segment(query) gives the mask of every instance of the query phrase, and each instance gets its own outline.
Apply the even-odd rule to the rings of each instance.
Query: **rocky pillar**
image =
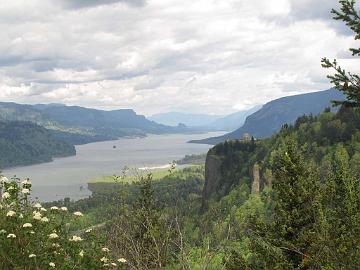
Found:
[[[252,185],[251,194],[259,194],[260,190],[260,168],[258,164],[256,163],[255,162],[253,169],[253,180]]]

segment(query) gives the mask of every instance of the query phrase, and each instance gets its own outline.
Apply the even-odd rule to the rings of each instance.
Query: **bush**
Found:
[[[0,269],[23,269],[27,270],[36,269],[99,269],[103,268],[112,269],[126,269],[126,260],[122,257],[115,262],[114,257],[110,250],[102,245],[102,241],[95,232],[91,229],[75,232],[71,230],[71,224],[82,218],[82,212],[69,213],[66,207],[58,207],[54,206],[48,209],[43,208],[40,203],[31,202],[30,195],[32,185],[29,179],[20,182],[20,179],[14,178],[10,181],[5,177],[0,177],[0,192],[1,196],[0,205]]]

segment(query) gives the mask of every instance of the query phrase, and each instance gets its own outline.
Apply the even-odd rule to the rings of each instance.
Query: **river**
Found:
[[[77,156],[56,159],[52,162],[28,166],[14,168],[3,171],[3,174],[9,178],[15,176],[22,178],[29,177],[33,184],[32,198],[37,198],[41,201],[52,201],[61,199],[68,197],[74,200],[88,197],[91,193],[87,188],[87,182],[95,177],[107,175],[120,174],[123,167],[126,166],[133,168],[150,167],[161,167],[175,160],[181,159],[187,154],[197,154],[206,152],[211,146],[200,144],[190,144],[186,141],[200,139],[224,134],[219,132],[213,132],[204,134],[182,134],[152,135],[142,138],[124,138],[114,141],[99,142],[76,146]]]

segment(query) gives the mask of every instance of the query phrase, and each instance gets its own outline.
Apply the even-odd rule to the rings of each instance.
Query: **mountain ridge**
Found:
[[[310,114],[317,115],[327,107],[331,107],[331,101],[336,100],[343,99],[344,95],[333,88],[327,90],[283,97],[271,101],[267,103],[259,110],[247,117],[243,126],[234,131],[218,137],[213,137],[201,140],[189,141],[192,143],[217,144],[226,140],[241,139],[245,133],[248,133],[256,138],[264,138],[269,137],[280,129],[285,124],[291,124],[299,117],[303,115],[308,115]]]

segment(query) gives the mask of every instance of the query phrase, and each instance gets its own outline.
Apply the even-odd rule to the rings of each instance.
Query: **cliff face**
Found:
[[[232,189],[239,185],[246,184],[252,192],[256,194],[260,192],[262,186],[261,169],[257,161],[262,160],[262,156],[256,157],[255,152],[257,145],[255,141],[226,141],[225,143],[219,144],[210,149],[206,157],[205,168],[205,183],[202,196],[202,205],[203,209],[206,209],[209,200],[219,200],[230,193]]]
[[[203,209],[207,207],[207,202],[211,194],[212,194],[218,190],[221,185],[221,166],[222,162],[220,157],[210,153],[207,154],[205,165],[205,184],[203,189],[202,200],[202,205]]]

